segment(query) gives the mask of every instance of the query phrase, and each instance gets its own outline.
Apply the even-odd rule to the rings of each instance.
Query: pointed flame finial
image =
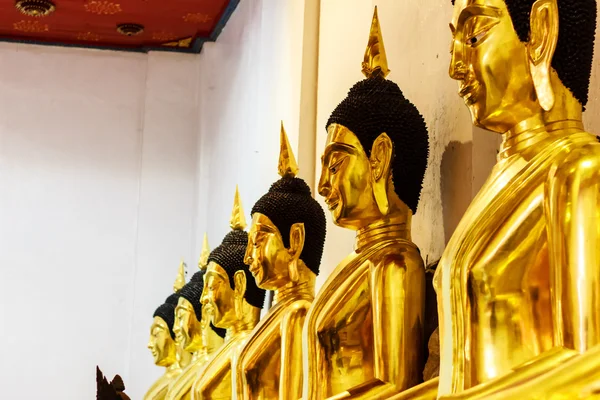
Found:
[[[375,6],[369,38],[362,65],[362,73],[368,78],[379,76],[385,78],[389,73],[387,59],[377,11],[377,6]]]
[[[184,261],[183,262],[183,258],[179,266],[178,273],[177,277],[173,285],[173,289],[175,293],[179,292],[186,282],[185,281],[185,273],[186,265]]]
[[[209,246],[207,233],[204,233],[203,245],[200,257],[198,264],[199,270],[203,271],[207,269],[209,254],[210,256],[210,250]]]
[[[281,120],[280,143],[280,151],[278,167],[278,172],[281,177],[287,177],[292,178],[296,176],[299,169],[290,144],[282,121]]]
[[[230,221],[230,227],[234,230],[243,230],[247,227],[246,222],[239,193],[238,185],[236,185],[236,190],[234,200],[234,204]]]

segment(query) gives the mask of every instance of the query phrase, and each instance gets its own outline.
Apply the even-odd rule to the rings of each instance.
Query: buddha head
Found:
[[[310,189],[305,181],[295,176],[298,169],[282,123],[280,136],[281,146],[279,165],[279,173],[281,178],[272,185],[267,193],[259,199],[252,209],[252,223],[244,262],[248,265],[258,287],[267,290],[276,290],[290,283],[297,283],[301,281],[313,281],[318,273],[324,246],[326,227],[325,215],[320,205],[312,197]]]
[[[204,348],[212,348],[219,343],[219,338],[225,337],[225,331],[217,328],[207,322],[205,313],[202,306],[201,301],[202,293],[204,285],[204,271],[199,271],[194,274],[190,280],[176,295],[177,301],[175,311],[174,332],[177,344],[184,350],[190,352],[194,352]]]
[[[150,350],[154,359],[154,363],[158,366],[167,367],[176,362],[176,356],[175,335],[173,331],[175,308],[173,304],[165,302],[156,309],[153,316],[153,322],[150,331],[150,338],[147,346]]]
[[[369,41],[363,64],[363,72],[367,78],[354,85],[346,97],[332,113],[326,125],[328,136],[322,160],[322,170],[318,188],[332,214],[334,223],[345,228],[359,229],[401,210],[412,215],[417,211],[428,155],[428,132],[423,118],[417,109],[403,94],[397,84],[384,78],[389,74],[376,8]]]
[[[187,284],[177,293],[178,297],[177,305],[175,308],[175,318],[173,330],[178,344],[184,350],[190,352],[197,352],[202,346],[202,335],[200,322],[202,318],[202,307],[200,300],[202,293],[202,286],[197,283],[199,279],[196,275],[202,275],[202,272],[197,272]]]
[[[452,0],[454,11],[450,27],[452,34],[450,76],[460,82],[459,93],[469,108],[475,125],[495,132],[504,133],[520,122],[537,115],[552,112],[557,99],[564,103],[564,96],[572,97],[580,109],[586,105],[591,72],[596,21],[596,0]]]
[[[244,257],[248,241],[248,234],[244,231],[245,221],[238,191],[236,187],[233,213],[230,225],[232,229],[225,237],[220,245],[213,250],[208,258],[208,266],[206,272],[202,301],[207,315],[216,327],[224,329],[232,328],[258,315],[264,303],[265,291],[257,287],[256,283],[244,261]]]

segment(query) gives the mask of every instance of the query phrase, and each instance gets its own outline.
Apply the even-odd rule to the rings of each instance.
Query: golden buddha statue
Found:
[[[245,261],[259,288],[274,291],[273,306],[256,327],[240,354],[237,366],[237,399],[298,399],[302,397],[302,331],[306,315],[314,296],[316,277],[318,273],[324,246],[326,227],[325,215],[320,205],[313,198],[309,187],[303,180],[296,177],[298,168],[282,123],[280,141],[279,174],[281,178],[273,184],[268,192],[252,208],[252,220],[246,252]]]
[[[600,342],[600,304],[598,300],[600,285],[600,196],[600,145],[596,137],[583,131],[581,112],[587,101],[596,21],[596,0],[455,0],[451,29],[453,38],[450,76],[460,82],[460,93],[471,112],[474,124],[488,130],[503,134],[503,141],[496,166],[458,225],[436,270],[435,284],[438,295],[441,358],[439,397],[474,399],[507,398],[581,398],[573,395],[583,384],[598,381],[598,374],[589,374],[591,361],[599,368],[600,360],[585,354]]]
[[[220,245],[209,254],[204,289],[201,300],[206,314],[215,326],[226,330],[225,342],[210,360],[195,381],[193,389],[194,399],[226,399],[235,398],[236,378],[236,363],[240,352],[251,332],[258,322],[265,295],[264,290],[258,288],[248,268],[244,263],[244,257],[248,241],[248,234],[244,230],[246,225],[238,190],[236,186],[233,212],[230,224],[232,231],[227,234]]]
[[[174,379],[169,388],[166,398],[167,400],[192,399],[192,389],[194,381],[212,354],[222,345],[225,332],[211,326],[203,312],[200,301],[204,284],[204,270],[195,273],[190,280],[181,290],[177,292],[178,300],[175,312],[174,331],[177,343],[184,351],[192,354],[191,360],[178,377]]]
[[[354,85],[346,98],[333,112],[327,124],[327,141],[323,156],[319,192],[325,199],[336,225],[357,231],[355,250],[333,271],[313,302],[308,314],[303,336],[306,341],[304,395],[305,399],[344,398],[387,398],[421,382],[424,362],[424,343],[425,267],[417,247],[411,240],[411,218],[417,208],[428,158],[428,134],[424,120],[414,105],[404,97],[399,87],[385,78],[389,72],[376,9],[362,71],[368,77]]]
[[[170,384],[182,371],[179,361],[178,348],[175,342],[175,335],[173,330],[176,302],[172,301],[172,294],[165,302],[155,310],[150,331],[150,338],[147,346],[150,350],[153,356],[155,365],[165,368],[165,372],[150,388],[144,396],[144,400],[161,400],[165,398]],[[179,267],[178,275],[173,287],[176,294],[185,284],[185,264],[182,262]]]

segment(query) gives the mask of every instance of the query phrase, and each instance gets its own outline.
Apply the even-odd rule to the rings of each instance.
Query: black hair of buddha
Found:
[[[559,30],[557,46],[552,62],[552,66],[556,71],[563,84],[571,91],[573,95],[582,105],[585,110],[588,99],[593,59],[597,12],[597,0],[557,0],[559,16]],[[535,0],[504,0],[512,20],[516,33],[522,42],[528,42],[530,33],[530,15]],[[451,0],[453,5],[455,0]]]
[[[176,293],[174,293],[167,297],[167,298],[165,301],[165,303],[171,304],[175,307],[177,306],[178,302],[180,296]]]
[[[377,76],[357,82],[350,90],[347,96],[332,113],[327,123],[326,128],[335,123],[342,125],[354,133],[360,142],[368,157],[370,157],[372,146],[376,138],[383,133],[387,133],[393,144],[393,152],[391,164],[392,176],[395,191],[398,197],[416,214],[428,159],[429,149],[428,131],[424,119],[414,105],[406,99],[396,83]]]
[[[205,272],[203,271],[198,271],[191,277],[190,282],[196,283],[203,287],[204,283],[204,279],[203,279]]]
[[[255,280],[244,261],[245,252],[248,242],[248,233],[241,230],[233,230],[226,235],[221,244],[212,251],[207,262],[214,262],[223,268],[228,275],[230,287],[234,290],[234,276],[237,271],[244,271],[246,279],[246,289],[244,297],[250,305],[259,308],[263,307],[265,295],[265,291],[257,286]]]
[[[313,273],[318,274],[323,251],[326,233],[326,217],[319,203],[312,197],[310,189],[304,180],[295,177],[291,178],[284,177],[274,183],[266,194],[261,197],[253,207],[251,214],[259,213],[268,217],[278,229],[283,239],[283,243],[286,248],[290,248],[290,231],[293,224],[303,222],[305,230],[305,242],[300,258]]]
[[[177,294],[189,301],[193,308],[195,314],[198,321],[201,321],[202,317],[202,305],[200,301],[202,295],[203,289],[203,285],[199,285],[198,283],[189,281],[186,285],[185,284],[182,288]]]
[[[171,338],[175,340],[175,335],[173,331],[174,322],[175,316],[175,305],[168,303],[164,303],[157,308],[154,313],[152,318],[159,317],[164,320],[168,327]]]

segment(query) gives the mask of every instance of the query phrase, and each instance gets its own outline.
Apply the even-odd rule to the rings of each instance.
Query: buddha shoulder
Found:
[[[293,319],[298,317],[305,316],[307,311],[311,306],[312,303],[309,300],[301,299],[294,302],[287,307],[284,312],[282,318],[284,320]]]
[[[404,241],[399,241],[380,250],[371,260],[372,263],[375,268],[388,269],[404,269],[411,270],[416,268],[424,270],[424,264],[418,248],[412,242]]]
[[[597,178],[600,174],[600,143],[597,137],[588,133],[578,133],[568,138],[564,147],[565,151],[558,157],[554,161],[548,177],[548,184],[551,187],[557,184],[569,187],[595,186],[599,183],[589,180]]]

